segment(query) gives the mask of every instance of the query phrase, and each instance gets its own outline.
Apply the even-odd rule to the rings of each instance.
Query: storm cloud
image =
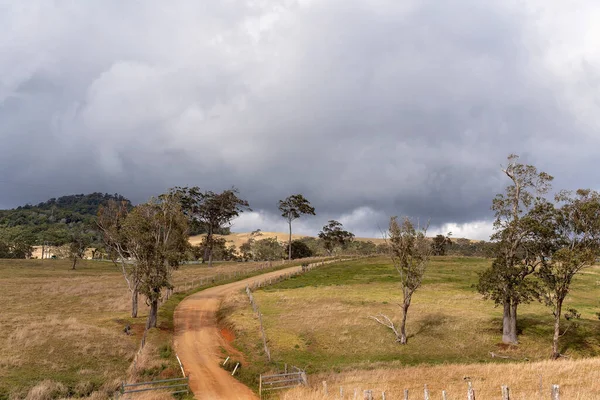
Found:
[[[490,232],[490,201],[507,183],[499,168],[510,152],[556,176],[556,188],[599,187],[596,170],[600,97],[599,6],[595,1],[579,1],[573,6],[560,1],[450,0],[327,0],[177,1],[106,1],[64,2],[0,0],[0,208],[34,203],[65,194],[97,191],[118,192],[138,203],[175,185],[195,185],[216,191],[236,185],[255,211],[236,220],[233,230],[282,230],[286,223],[277,215],[277,200],[294,193],[303,193],[317,209],[317,216],[298,222],[296,231],[314,234],[329,219],[338,219],[358,235],[379,235],[389,215],[407,215],[431,220],[432,231],[486,239]]]

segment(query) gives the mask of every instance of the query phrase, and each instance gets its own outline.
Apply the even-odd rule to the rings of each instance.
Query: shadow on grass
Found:
[[[422,335],[426,335],[430,337],[442,337],[446,335],[443,329],[438,329],[443,325],[451,323],[458,318],[454,317],[440,313],[436,313],[434,314],[429,314],[427,315],[419,321],[419,327],[417,331],[411,334],[407,335],[408,340],[409,339]]]

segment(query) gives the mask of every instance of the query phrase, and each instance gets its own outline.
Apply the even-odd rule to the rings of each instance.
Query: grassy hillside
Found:
[[[369,319],[369,315],[384,313],[398,321],[401,314],[398,304],[401,299],[396,271],[385,258],[353,261],[327,266],[270,287],[256,291],[255,298],[259,302],[273,358],[276,362],[306,367],[311,373],[382,367],[389,368],[426,364],[477,363],[544,360],[551,355],[552,318],[549,310],[539,303],[521,306],[519,319],[520,345],[511,347],[501,344],[501,312],[492,302],[483,300],[474,288],[478,273],[490,264],[490,260],[474,258],[435,257],[427,271],[423,286],[415,293],[408,317],[409,344],[405,347],[397,344],[391,331]],[[583,315],[561,340],[562,352],[573,358],[577,358],[600,355],[600,322],[595,314],[598,310],[600,268],[595,267],[575,278],[572,293],[565,307],[578,309]],[[241,294],[224,304],[224,322],[236,332],[236,344],[258,362],[262,362],[257,324]],[[490,358],[490,351],[509,358]]]
[[[237,249],[251,237],[251,232],[247,232],[243,233],[233,233],[226,235],[214,235],[225,239],[229,245],[235,245]],[[261,231],[261,236],[256,237],[256,239],[276,238],[280,242],[287,242],[289,238],[289,233],[281,232],[273,232]],[[202,242],[202,240],[205,235],[196,235],[190,237],[190,242],[192,245],[196,245]],[[370,241],[376,244],[384,243],[384,240],[380,238],[354,238],[358,241]],[[302,239],[311,236],[298,234],[292,234],[292,240]]]

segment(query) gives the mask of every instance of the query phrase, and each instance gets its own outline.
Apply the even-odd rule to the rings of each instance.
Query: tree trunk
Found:
[[[517,304],[515,304],[509,300],[505,300],[503,306],[503,332],[502,339],[503,343],[508,344],[518,344],[517,335],[517,330],[516,326],[517,318]]]
[[[558,347],[560,335],[560,320],[562,309],[562,300],[558,300],[555,312],[554,332],[553,339],[552,358],[557,360],[560,356],[560,353]]]
[[[292,258],[292,249],[291,245],[292,239],[292,232],[291,219],[289,222],[289,247],[288,245],[289,252],[288,250],[289,255],[289,259],[291,262]]]
[[[138,293],[137,289],[134,289],[132,292],[132,300],[131,317],[133,318],[137,318],[138,310]]]
[[[146,329],[155,328],[156,328],[157,324],[158,303],[158,299],[153,299],[150,304],[150,308],[147,322],[146,327]]]
[[[400,330],[401,337],[400,338],[400,343],[404,345],[407,344],[406,326],[407,314],[408,309],[410,305],[410,303],[405,302],[402,307],[402,320]]]
[[[213,246],[213,235],[212,230],[213,229],[209,228],[209,232],[207,234],[207,241],[206,246],[205,255],[208,260],[208,267],[212,267]]]
[[[75,270],[76,269],[77,257],[74,257],[73,259],[72,270]]]

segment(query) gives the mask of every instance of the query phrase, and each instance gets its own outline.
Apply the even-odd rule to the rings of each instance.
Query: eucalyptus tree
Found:
[[[387,242],[389,252],[392,262],[400,277],[400,287],[403,301],[401,305],[402,313],[402,318],[399,330],[388,316],[382,313],[376,316],[370,316],[370,318],[391,329],[396,337],[396,341],[403,345],[407,343],[406,326],[408,310],[411,304],[414,293],[421,286],[424,274],[429,262],[432,251],[430,244],[426,238],[427,226],[423,227],[416,226],[407,216],[399,223],[397,217],[391,217]]]
[[[478,285],[479,292],[503,307],[503,321],[502,342],[515,345],[518,341],[517,334],[517,310],[519,305],[534,300],[538,294],[536,283],[530,277],[541,263],[537,249],[538,243],[532,239],[535,229],[528,214],[534,208],[545,201],[542,196],[550,190],[553,177],[544,172],[539,172],[536,167],[520,163],[517,155],[509,155],[507,168],[501,169],[511,182],[503,194],[498,194],[493,201],[492,208],[495,212],[494,233],[491,238],[498,244],[494,248],[495,258],[490,268],[480,274]]]
[[[296,194],[290,196],[283,200],[279,200],[278,207],[282,214],[280,214],[288,220],[289,230],[288,253],[288,259],[292,260],[292,221],[299,218],[302,215],[315,215],[315,210],[307,199],[301,194]]]

